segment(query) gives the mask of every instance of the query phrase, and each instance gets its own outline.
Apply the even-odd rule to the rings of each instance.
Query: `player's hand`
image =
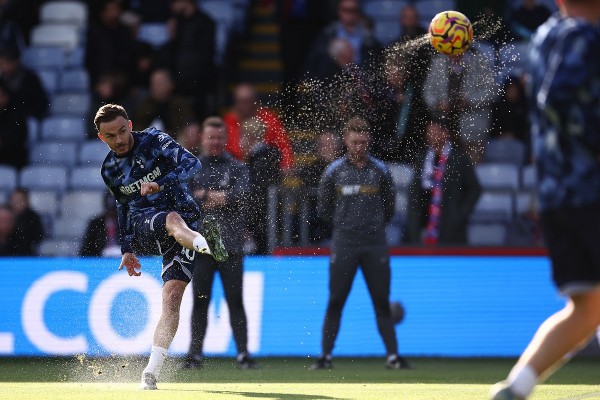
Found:
[[[141,276],[140,268],[141,270],[141,265],[135,254],[131,253],[124,253],[118,270],[122,270],[124,266],[127,270],[129,276]]]
[[[160,191],[160,188],[157,182],[145,182],[141,184],[140,194],[143,196],[151,194],[154,194]]]

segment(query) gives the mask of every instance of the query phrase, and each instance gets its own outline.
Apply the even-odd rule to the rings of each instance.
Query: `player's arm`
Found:
[[[201,164],[198,158],[181,146],[167,134],[162,133],[156,136],[153,144],[167,162],[172,164],[175,168],[165,176],[155,182],[159,188],[157,190],[156,185],[142,184],[142,191],[146,185],[147,190],[151,190],[147,194],[155,193],[159,190],[164,190],[176,187],[182,182],[188,182],[192,180],[195,174],[199,172],[201,168]],[[143,191],[141,194],[144,195]]]
[[[381,189],[382,203],[384,210],[385,220],[388,224],[390,222],[394,214],[395,204],[395,192],[393,180],[390,171],[386,168],[383,173],[381,184]]]
[[[330,223],[333,214],[335,197],[334,170],[329,166],[323,174],[320,181],[318,189],[318,198],[317,209],[319,218],[325,222]]]

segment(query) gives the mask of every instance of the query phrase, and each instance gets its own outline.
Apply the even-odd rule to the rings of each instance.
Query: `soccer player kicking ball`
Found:
[[[169,347],[177,331],[180,314],[180,306],[185,288],[192,278],[195,253],[211,254],[220,263],[229,257],[222,242],[219,227],[215,219],[208,216],[201,222],[205,237],[196,231],[200,212],[187,183],[202,168],[199,160],[173,140],[170,136],[154,128],[149,128],[140,132],[132,132],[132,124],[124,108],[118,105],[106,104],[97,111],[94,121],[100,139],[108,145],[111,150],[103,162],[101,173],[106,184],[117,201],[118,220],[122,258],[119,270],[125,267],[130,276],[139,276],[141,266],[135,253],[162,255],[163,302],[161,315],[154,334],[153,344],[148,364],[142,373],[141,388],[149,390],[157,389],[156,382]]]
[[[554,281],[559,289],[568,299],[566,307],[552,315],[542,324],[506,380],[492,387],[491,398],[495,400],[526,399],[536,384],[546,378],[568,358],[568,354],[579,349],[592,336],[600,322],[600,247],[597,242],[600,235],[600,90],[600,54],[597,49],[600,38],[600,0],[565,0],[558,3],[562,12],[551,17],[538,29],[531,42],[529,79],[532,113],[532,131],[538,175],[538,187],[542,226],[552,263]]]

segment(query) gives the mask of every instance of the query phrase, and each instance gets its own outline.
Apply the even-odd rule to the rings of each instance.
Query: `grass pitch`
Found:
[[[138,380],[147,359],[133,358],[97,358],[73,357],[69,358],[0,358],[0,399],[30,400],[145,399],[176,400],[199,399],[291,399],[295,400],[332,399],[367,399],[448,400],[486,399],[491,384],[504,378],[515,360],[507,359],[409,359],[416,368],[411,370],[392,371],[385,369],[381,358],[334,359],[335,369],[328,371],[312,371],[307,369],[314,359],[286,358],[259,359],[261,370],[245,371],[236,369],[233,359],[222,358],[208,359],[202,370],[177,370],[178,360],[168,360],[159,381],[159,391],[146,392],[138,390]],[[569,400],[600,399],[600,360],[582,358],[574,360],[534,392],[532,400]]]

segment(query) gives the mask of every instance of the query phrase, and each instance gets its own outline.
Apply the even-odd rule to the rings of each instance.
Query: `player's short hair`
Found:
[[[218,129],[225,128],[225,124],[223,119],[217,116],[210,116],[205,119],[202,124],[202,131],[203,133],[205,129],[209,127],[218,128]]]
[[[94,118],[94,124],[97,130],[97,131],[101,131],[99,127],[101,123],[111,122],[120,116],[124,117],[126,120],[130,120],[126,111],[122,106],[115,104],[106,104],[99,108]]]
[[[344,135],[350,132],[354,132],[361,133],[370,134],[370,129],[371,129],[370,125],[364,118],[360,117],[352,117],[343,125],[342,132]]]

